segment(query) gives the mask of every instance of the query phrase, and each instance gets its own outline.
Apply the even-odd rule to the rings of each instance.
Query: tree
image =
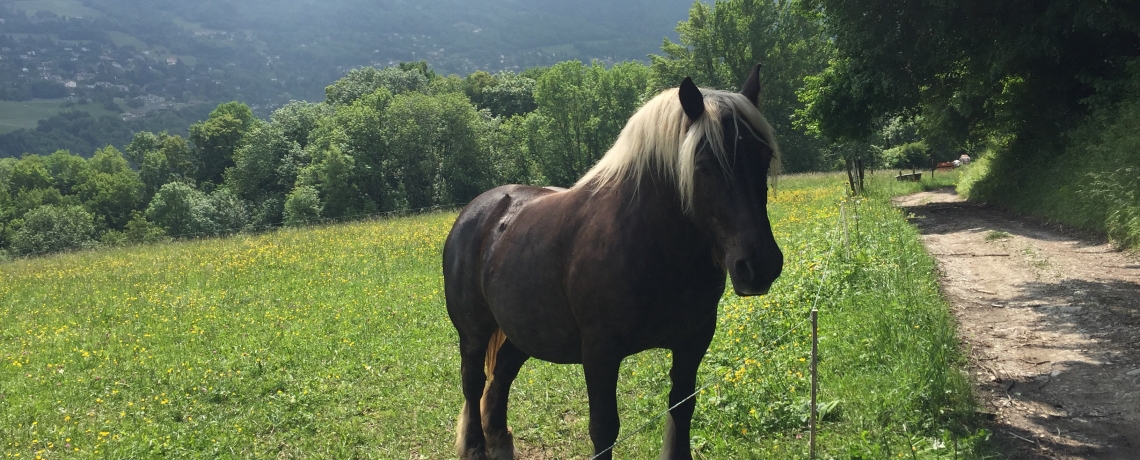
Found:
[[[306,185],[301,185],[292,190],[289,194],[285,202],[284,211],[284,220],[287,225],[295,226],[307,224],[319,218],[322,212],[322,206],[318,191],[314,187]]]
[[[44,164],[52,178],[52,186],[59,190],[64,196],[76,193],[76,187],[80,184],[87,181],[91,173],[87,160],[80,156],[72,154],[65,150],[59,150],[44,158]]]
[[[207,120],[195,124],[190,127],[189,139],[192,144],[195,156],[196,178],[199,182],[221,183],[225,169],[233,165],[233,156],[246,132],[250,129],[256,120],[248,106],[239,102],[222,103],[212,112]]]
[[[528,113],[536,109],[534,94],[536,83],[534,79],[508,72],[492,75],[483,71],[477,71],[467,76],[463,81],[462,87],[464,92],[476,107],[489,110],[493,116],[506,117]]]
[[[165,233],[162,228],[155,224],[146,220],[144,212],[136,211],[132,213],[132,218],[126,225],[123,233],[127,240],[136,243],[148,243],[158,241],[165,237]]]
[[[27,191],[51,187],[53,180],[44,158],[38,155],[32,154],[24,156],[11,168],[7,182],[10,192],[18,193],[20,190]]]
[[[19,254],[40,254],[78,248],[88,247],[94,244],[94,217],[79,206],[66,206],[44,205],[31,210],[24,216],[22,225],[12,236],[12,249]]]
[[[1064,131],[1079,122],[1090,107],[1122,98],[1118,83],[1128,77],[1127,63],[1140,55],[1140,4],[1129,2],[1085,2],[1077,0],[1049,2],[990,1],[911,2],[900,0],[807,0],[803,5],[822,14],[829,34],[834,37],[838,58],[808,86],[805,115],[830,139],[863,139],[871,135],[886,117],[924,115],[924,138],[960,145],[998,135],[1032,143],[1041,148],[1021,148],[1026,152],[1048,151],[1062,141]]]
[[[787,170],[795,172],[830,167],[822,156],[827,149],[827,142],[814,132],[794,123],[794,114],[804,106],[797,96],[806,78],[824,70],[834,50],[823,32],[823,23],[818,15],[798,8],[794,0],[727,0],[708,4],[697,2],[691,7],[688,20],[678,24],[679,44],[665,40],[662,47],[663,55],[652,57],[652,84],[657,90],[675,86],[688,75],[699,85],[728,90],[737,90],[756,63],[763,63],[760,81],[762,85],[761,110],[775,131],[782,151],[782,163]]]
[[[649,85],[649,69],[642,64],[634,62],[618,64],[607,70],[601,63],[595,62],[587,66],[578,61],[568,61],[554,65],[538,79],[534,95],[543,123],[542,132],[544,149],[539,156],[544,174],[554,185],[565,186],[572,184],[594,164],[610,147],[630,116],[636,111]]]
[[[162,186],[153,198],[146,210],[146,217],[148,221],[153,222],[159,226],[169,235],[175,237],[186,237],[211,235],[216,232],[215,224],[210,218],[215,212],[206,194],[185,183],[179,182],[172,182]]]
[[[77,193],[87,210],[96,215],[99,225],[104,228],[122,229],[130,219],[133,211],[139,210],[144,204],[145,186],[137,173],[129,167],[128,162],[118,150],[109,146],[98,151],[88,162],[91,172],[87,180],[76,187]]]
[[[326,102],[331,105],[348,105],[366,95],[374,93],[378,88],[384,88],[393,94],[422,91],[427,88],[430,80],[428,74],[435,75],[429,70],[425,71],[417,65],[406,68],[394,67],[379,69],[372,67],[364,67],[350,70],[346,75],[326,88]],[[426,69],[426,61],[422,64]]]
[[[408,207],[421,208],[442,203],[464,203],[490,186],[491,167],[480,148],[481,118],[463,93],[451,93],[432,96],[418,93],[409,93],[395,96],[384,114],[384,125],[382,133],[395,166],[395,173]]]
[[[220,188],[209,194],[209,209],[213,211],[209,216],[218,234],[231,234],[243,230],[250,222],[250,214],[246,202],[226,188]]]
[[[311,164],[302,171],[298,178],[298,185],[303,186],[309,186],[319,191],[321,206],[321,215],[328,217],[341,217],[362,211],[362,203],[353,179],[357,177],[354,158],[343,153],[338,145],[334,143],[325,148],[318,151]],[[288,212],[289,203],[287,199],[286,208]],[[304,212],[305,217],[310,215]]]
[[[541,141],[539,131],[541,120],[539,115],[534,112],[524,115],[517,115],[506,119],[494,118],[486,121],[485,132],[481,137],[483,144],[481,148],[493,168],[493,185],[504,184],[519,184],[546,185],[546,180],[537,161],[537,153],[542,150],[537,144]]]

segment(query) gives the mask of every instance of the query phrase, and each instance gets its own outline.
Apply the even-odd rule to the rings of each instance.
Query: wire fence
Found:
[[[810,457],[815,459],[815,439],[817,407],[816,394],[817,388],[817,323],[816,319],[822,291],[830,273],[830,264],[837,246],[839,231],[847,231],[847,214],[845,210],[847,199],[841,202],[841,211],[838,215],[835,225],[831,230],[827,238],[830,244],[823,266],[821,278],[816,290],[807,319],[792,325],[781,335],[760,348],[739,361],[757,360],[762,355],[770,351],[772,347],[788,336],[803,327],[810,325],[812,332],[812,346],[810,368],[812,386],[811,391],[809,423],[810,427],[809,443]],[[708,381],[699,387],[692,393],[675,404],[651,417],[629,433],[622,436],[606,448],[589,458],[594,460],[611,451],[616,447],[651,426],[675,408],[721,381],[715,377],[711,377]]]
[[[843,233],[842,243],[846,246],[849,242],[847,235],[847,213],[846,206],[849,200],[845,199],[841,204],[836,223],[827,236],[830,246],[824,261],[820,280],[809,311],[809,318],[792,325],[782,334],[768,344],[761,347],[740,361],[755,360],[771,350],[774,345],[801,328],[810,325],[812,332],[812,347],[810,369],[812,383],[809,422],[811,433],[809,437],[811,459],[815,457],[815,420],[817,412],[816,395],[817,332],[815,319],[823,289],[831,271],[830,264],[839,241],[839,232]],[[458,208],[467,203],[449,203],[417,208],[347,215],[343,216],[305,219],[288,223],[272,223],[256,225],[245,225],[233,228],[215,229],[211,231],[191,232],[164,235],[165,238],[178,239],[191,239],[224,236],[240,233],[260,234],[286,227],[299,227],[376,220],[427,213]],[[718,378],[712,377],[685,398],[646,420],[636,428],[622,436],[609,446],[591,457],[594,460],[651,426],[675,408],[720,382]],[[30,258],[63,251],[42,251],[34,253],[18,254],[16,258]],[[857,202],[852,202],[857,214]]]
[[[112,247],[117,247],[147,244],[164,240],[190,240],[204,238],[231,236],[237,234],[258,234],[265,233],[283,228],[291,228],[377,220],[414,215],[461,208],[467,203],[451,203],[424,207],[368,213],[363,213],[332,217],[320,217],[295,220],[291,222],[252,224],[244,224],[240,226],[215,228],[207,231],[171,233],[163,233],[156,241],[130,241],[125,244],[107,244],[103,242],[96,242],[91,245],[62,249],[52,249],[7,255],[13,259],[28,259],[46,255]]]

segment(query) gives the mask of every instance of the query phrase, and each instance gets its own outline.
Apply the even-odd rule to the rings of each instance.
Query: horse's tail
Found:
[[[484,397],[481,401],[485,400],[485,395],[494,378],[494,370],[496,363],[498,353],[500,349],[505,342],[507,338],[501,328],[495,331],[489,340],[485,361],[484,371],[487,378],[484,391]]]
[[[494,378],[494,370],[497,359],[497,354],[507,338],[502,329],[497,329],[490,337],[486,354],[484,370],[486,377],[486,382],[484,388],[483,395],[480,401],[480,406],[481,418],[487,417],[486,404],[486,394]],[[461,458],[464,454],[462,449],[463,445],[463,436],[466,430],[466,424],[469,419],[468,415],[469,409],[468,405],[465,401],[459,415],[456,426],[457,437],[456,440],[456,447]]]

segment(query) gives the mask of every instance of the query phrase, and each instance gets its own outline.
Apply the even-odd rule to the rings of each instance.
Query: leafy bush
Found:
[[[137,243],[147,243],[159,241],[164,238],[166,234],[162,228],[155,224],[146,220],[145,215],[141,212],[136,211],[133,215],[132,218],[126,225],[123,233],[129,241]]]
[[[928,148],[925,142],[920,141],[905,144],[882,151],[884,163],[887,168],[896,169],[902,169],[921,168],[929,165],[929,160]]]
[[[104,246],[114,247],[123,246],[130,242],[129,239],[124,232],[112,229],[103,232],[99,238],[99,242]]]
[[[213,211],[210,217],[218,233],[223,234],[235,233],[245,228],[250,222],[250,213],[245,202],[227,189],[220,189],[209,195],[210,207]]]
[[[1140,103],[1133,97],[1131,102],[1101,108],[1082,125],[1068,132],[1069,143],[1061,148],[1060,153],[1043,159],[1023,143],[998,143],[970,167],[959,184],[959,192],[974,200],[985,201],[1068,225],[1104,233],[1123,247],[1140,247],[1140,169],[1135,165],[1140,165]]]
[[[55,252],[70,249],[89,247],[94,243],[94,216],[86,211],[80,206],[43,205],[30,211],[23,217],[23,222],[12,238],[12,250],[21,255]]]
[[[322,207],[319,194],[316,188],[307,185],[303,185],[295,188],[286,198],[284,209],[284,218],[286,225],[294,226],[303,225],[313,220],[318,219],[321,215]]]
[[[184,236],[199,236],[215,234],[216,226],[212,219],[215,212],[212,204],[207,195],[188,184],[180,182],[172,182],[162,186],[152,200],[146,211],[146,218],[160,227],[168,234],[175,237]]]

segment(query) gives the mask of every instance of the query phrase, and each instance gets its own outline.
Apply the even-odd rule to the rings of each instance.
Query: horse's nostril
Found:
[[[742,259],[735,262],[735,267],[738,277],[745,280],[753,280],[756,274],[753,268],[752,262],[747,259]]]

